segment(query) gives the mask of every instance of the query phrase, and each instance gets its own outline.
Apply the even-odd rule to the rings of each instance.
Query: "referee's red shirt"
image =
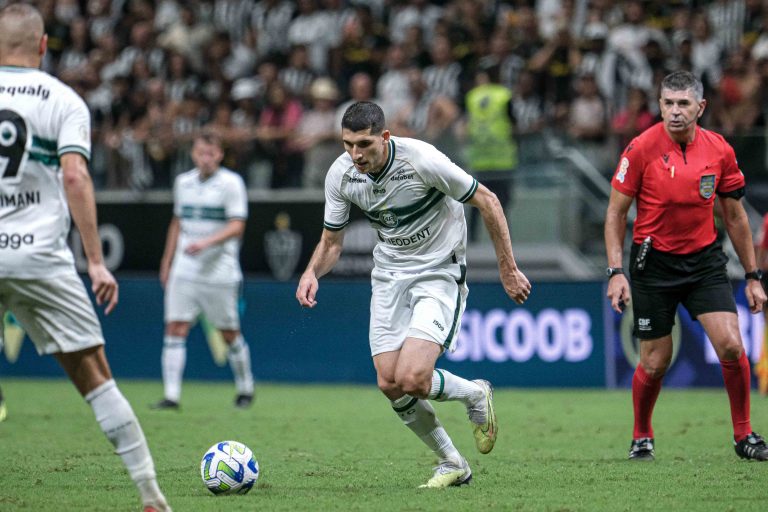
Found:
[[[716,230],[714,220],[714,201],[717,192],[729,192],[745,186],[744,176],[739,169],[733,148],[718,134],[697,126],[694,140],[683,148],[671,139],[661,122],[651,127],[631,141],[624,151],[612,181],[612,186],[621,193],[636,198],[637,216],[634,226],[633,241],[640,244],[648,236],[652,236],[654,249],[675,254],[690,254],[698,251],[716,241]]]

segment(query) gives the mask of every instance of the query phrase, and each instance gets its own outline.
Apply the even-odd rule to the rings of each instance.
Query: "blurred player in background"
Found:
[[[755,373],[758,383],[758,389],[761,395],[768,396],[768,311],[764,310],[764,314],[766,319],[764,330],[763,342],[759,359],[755,366]],[[765,284],[768,277],[768,237],[768,213],[763,216],[763,222],[760,235],[760,240],[757,245],[756,254],[757,264],[763,273],[762,280],[765,290]]]
[[[679,71],[666,76],[661,84],[660,105],[663,122],[656,124],[631,141],[624,151],[615,175],[605,221],[605,240],[608,262],[608,297],[614,310],[620,313],[630,298],[630,287],[622,266],[627,214],[633,201],[638,201],[630,257],[635,335],[640,339],[640,361],[633,378],[634,432],[629,454],[630,460],[653,460],[655,456],[651,417],[673,350],[671,333],[678,304],[683,304],[692,317],[702,324],[719,358],[731,409],[735,451],[740,458],[768,461],[768,448],[762,437],[752,431],[750,419],[750,364],[742,343],[733,292],[726,271],[727,258],[717,238],[714,217],[715,196],[719,198],[726,230],[745,271],[747,303],[753,313],[761,312],[766,301],[747,216],[741,201],[745,190],[744,176],[739,169],[733,149],[719,134],[700,128],[697,123],[706,106],[702,83],[689,72]]]
[[[152,407],[159,409],[178,409],[181,395],[181,387],[186,358],[186,340],[193,322],[201,313],[221,334],[228,346],[228,359],[235,378],[236,392],[235,403],[236,407],[248,407],[253,400],[254,386],[249,348],[240,331],[238,304],[242,282],[242,274],[239,262],[240,243],[245,227],[248,206],[246,190],[242,177],[220,165],[224,155],[220,139],[211,133],[205,132],[195,137],[191,153],[195,168],[177,177],[174,186],[174,215],[169,226],[160,272],[161,283],[165,289],[165,334],[162,355],[162,369],[165,398]]]
[[[74,91],[38,68],[48,45],[43,20],[36,8],[23,4],[13,4],[0,11],[0,199],[0,319],[6,309],[11,310],[32,339],[39,354],[53,354],[93,410],[99,425],[122,459],[138,489],[146,511],[170,511],[157,483],[154,464],[141,428],[132,408],[116,386],[104,351],[101,327],[83,284],[75,269],[73,256],[66,242],[70,224],[70,213],[81,235],[93,291],[99,305],[106,304],[106,314],[110,313],[118,303],[118,284],[104,264],[96,219],[96,210],[92,183],[87,166],[91,146],[90,117],[85,103]]]
[[[478,450],[486,454],[493,448],[498,432],[491,384],[484,380],[470,381],[435,367],[436,360],[444,351],[454,349],[468,292],[466,282],[466,224],[462,204],[467,202],[479,209],[494,244],[502,283],[507,294],[518,303],[524,303],[530,292],[530,282],[516,266],[505,216],[497,197],[431,145],[414,139],[394,137],[385,128],[384,114],[379,106],[370,102],[356,102],[347,109],[342,120],[342,138],[346,153],[341,155],[331,167],[326,178],[324,228],[320,241],[299,283],[296,295],[301,306],[315,307],[319,278],[329,272],[338,261],[351,204],[359,206],[378,233],[379,242],[374,250],[369,340],[379,387],[403,422],[438,456],[439,462],[432,477],[421,487],[440,488],[468,483],[472,474],[466,459],[460,454],[437,418],[429,400],[462,402],[467,409]]]

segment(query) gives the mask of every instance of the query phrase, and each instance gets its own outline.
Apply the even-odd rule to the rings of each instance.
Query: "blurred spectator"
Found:
[[[306,46],[302,45],[296,45],[291,48],[287,66],[278,72],[278,78],[292,95],[303,101],[307,98],[308,88],[315,78],[315,73],[311,70]]]
[[[436,95],[441,95],[446,96],[452,100],[457,101],[461,92],[460,85],[460,77],[462,70],[460,64],[453,58],[451,42],[446,36],[437,36],[432,42],[430,48],[431,65],[427,66],[423,72],[423,79],[430,93]]]
[[[654,124],[655,120],[649,108],[648,99],[644,90],[639,88],[632,88],[629,92],[626,106],[615,114],[612,120],[612,129],[614,134],[618,136],[618,146],[615,154],[619,154],[629,143],[632,139]]]
[[[414,26],[418,27],[421,31],[424,42],[432,41],[434,27],[437,21],[442,15],[443,8],[426,0],[408,0],[394,6],[390,15],[389,34],[391,40],[396,43],[401,43],[405,42],[404,36],[407,34],[409,29]]]
[[[756,63],[748,61],[744,52],[736,51],[729,56],[722,78],[719,84],[719,100],[715,105],[713,116],[723,135],[727,137],[736,133],[748,133],[754,126],[761,113],[760,98],[761,79],[756,67]]]
[[[453,128],[460,115],[460,111],[457,105],[451,98],[429,90],[424,80],[420,69],[413,67],[408,70],[409,92],[409,101],[387,122],[394,136],[418,137],[427,142],[431,143],[450,157],[455,159],[457,155],[456,146],[453,136]]]
[[[704,13],[699,12],[692,17],[692,51],[691,56],[693,67],[692,71],[703,83],[705,97],[711,97],[710,92],[719,84],[722,72],[721,64],[724,53],[722,45],[712,32],[708,19]]]
[[[198,22],[196,12],[191,6],[185,4],[178,6],[178,17],[172,20],[157,37],[158,46],[167,50],[183,55],[197,73],[203,71],[202,48],[209,43],[214,34],[213,27],[206,23]]]
[[[321,77],[314,80],[310,88],[311,108],[303,113],[295,135],[288,143],[291,149],[304,154],[304,164],[302,174],[302,184],[304,188],[323,189],[326,173],[331,165],[342,152],[338,140],[341,129],[340,125],[336,125],[336,104],[340,95],[335,82],[327,77]]]
[[[374,101],[378,103],[378,100],[373,99],[374,87],[372,77],[363,71],[352,76],[349,83],[349,99],[337,107],[336,112],[336,126],[341,127],[342,118],[347,108],[352,104],[359,101]],[[390,112],[385,111],[385,116],[391,116]],[[339,141],[341,137],[340,127],[338,133]]]
[[[309,52],[310,65],[315,73],[322,74],[327,70],[329,51],[338,35],[332,33],[327,24],[328,20],[324,13],[317,9],[317,0],[298,0],[298,16],[293,19],[288,28],[287,37],[290,44],[295,45],[305,45]]]
[[[411,94],[408,73],[408,63],[405,52],[402,46],[397,44],[392,44],[388,49],[384,67],[385,70],[379,79],[376,85],[376,95],[382,108],[385,113],[390,112],[395,113],[399,111],[407,104],[411,101]]]
[[[603,142],[607,135],[607,112],[605,104],[599,93],[594,75],[586,74],[576,79],[576,96],[571,104],[568,126],[568,132],[572,137],[582,141],[597,142]]]
[[[466,123],[466,165],[473,176],[495,194],[505,211],[509,208],[512,196],[512,175],[518,163],[517,144],[514,135],[514,119],[511,101],[513,92],[499,83],[499,65],[476,72],[475,85],[466,95],[465,101],[467,110]],[[472,242],[477,241],[479,210],[472,208],[468,221],[468,240]]]
[[[291,140],[296,137],[296,132],[302,117],[302,107],[299,101],[291,96],[285,87],[278,81],[271,84],[267,91],[267,104],[261,113],[255,135],[265,152],[272,166],[271,188],[300,187],[303,164],[303,154],[290,145]]]
[[[294,2],[287,0],[261,0],[254,5],[251,14],[251,25],[257,35],[257,46],[260,57],[284,54],[288,52],[290,44],[286,36],[294,11]]]

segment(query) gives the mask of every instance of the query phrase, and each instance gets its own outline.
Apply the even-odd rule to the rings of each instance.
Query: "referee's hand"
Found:
[[[761,282],[753,279],[748,279],[746,282],[745,293],[749,307],[752,313],[758,313],[762,311],[766,302],[766,293]]]
[[[607,296],[611,303],[612,309],[618,313],[622,314],[626,306],[630,301],[630,292],[629,283],[625,275],[621,274],[616,274],[609,279],[608,283]]]

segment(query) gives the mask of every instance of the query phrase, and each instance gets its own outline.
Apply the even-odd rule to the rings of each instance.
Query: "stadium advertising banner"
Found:
[[[693,320],[684,308],[679,306],[673,331],[673,361],[664,379],[664,387],[688,387],[695,386],[720,387],[724,384],[718,358],[699,322]],[[638,342],[632,335],[631,305],[623,316],[618,315],[607,307],[606,315],[609,319],[609,327],[615,364],[616,385],[620,387],[630,387],[634,370],[639,360]],[[741,336],[751,363],[759,361],[764,341],[765,322],[762,314],[751,314],[747,305],[744,290],[744,282],[733,283],[735,298],[737,305]]]
[[[537,283],[535,293],[523,308],[507,298],[500,284],[470,284],[470,297],[455,351],[440,360],[440,366],[470,378],[487,378],[498,386],[606,386],[604,334],[600,296],[602,289],[599,283]],[[369,310],[370,286],[367,282],[322,280],[317,307],[310,309],[299,308],[295,298],[295,282],[249,280],[245,284],[242,329],[251,347],[255,375],[258,380],[301,382],[352,382],[374,384],[376,380],[367,341]],[[117,377],[159,379],[163,331],[162,289],[156,279],[121,279],[120,305],[103,323],[108,355]],[[188,355],[185,379],[230,379],[230,372],[226,364],[226,351],[221,341],[208,333],[204,322],[201,328],[195,328],[188,341]],[[63,375],[52,358],[38,358],[30,341],[18,343],[19,326],[9,325],[5,358],[0,357],[0,375]]]
[[[322,200],[289,202],[249,201],[249,219],[243,239],[240,260],[244,272],[268,277],[278,280],[290,280],[299,274],[306,265],[321,235],[324,206]],[[166,202],[105,202],[98,205],[99,231],[103,241],[106,265],[114,272],[157,272],[163,252],[168,225],[172,217],[172,203]],[[350,214],[351,222],[346,229],[343,255],[332,275],[339,277],[368,277],[373,266],[371,252],[376,242],[376,235],[358,208],[354,208]],[[77,231],[73,230],[70,239],[79,271],[84,272],[86,263]]]

